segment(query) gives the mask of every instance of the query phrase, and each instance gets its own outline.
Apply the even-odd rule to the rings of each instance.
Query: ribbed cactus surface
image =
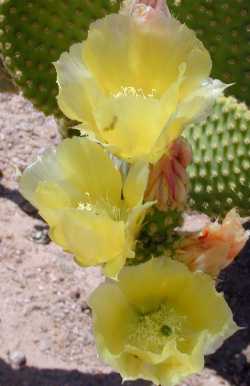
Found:
[[[23,90],[25,96],[32,100],[35,105],[46,113],[58,113],[55,97],[57,90],[55,83],[55,72],[51,62],[57,59],[61,52],[68,49],[71,44],[84,38],[90,22],[103,16],[104,14],[118,9],[121,0],[71,0],[67,1],[49,0],[31,0],[27,1],[4,0],[0,1],[0,46],[4,59],[5,65],[18,86]],[[213,76],[219,78],[228,83],[235,82],[230,92],[240,99],[246,101],[249,105],[250,99],[248,91],[250,80],[250,5],[249,0],[168,0],[171,11],[174,15],[196,31],[199,36],[211,53],[213,61]]]
[[[250,0],[167,0],[173,14],[179,19],[184,22],[197,33],[200,38],[211,54],[213,62],[213,67],[212,76],[220,79],[227,83],[236,83],[228,91],[240,100],[250,104],[250,93],[249,93],[250,79]]]
[[[136,259],[131,259],[131,264],[136,264],[149,259],[153,256],[161,256],[167,249],[169,253],[174,252],[175,244],[180,238],[177,232],[174,231],[176,228],[182,225],[183,219],[182,212],[175,209],[170,209],[166,211],[161,211],[154,207],[153,207],[146,216],[143,222],[142,228],[138,237],[136,248]]]
[[[71,44],[83,40],[86,35],[90,22],[93,21],[118,8],[118,2],[107,0],[70,0],[66,1],[58,0],[2,0],[0,3],[0,50],[3,57],[4,63],[14,81],[21,89],[26,97],[31,100],[36,107],[48,114],[60,115],[57,105],[56,96],[58,92],[56,82],[56,74],[52,62],[58,59],[61,53],[69,48]]]

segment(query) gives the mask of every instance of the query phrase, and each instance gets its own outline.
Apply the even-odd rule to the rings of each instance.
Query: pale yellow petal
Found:
[[[174,113],[165,126],[162,131],[161,134],[155,143],[151,153],[149,157],[149,161],[154,164],[155,163],[165,154],[167,154],[169,148],[173,142],[174,141],[180,136],[182,132],[185,127],[186,121],[184,117],[178,117],[177,119],[176,113]]]
[[[152,96],[148,97],[143,96],[142,90],[138,95],[136,90],[131,87],[124,89],[112,98],[105,98],[96,106],[95,117],[98,129],[97,136],[101,141],[107,143],[111,151],[124,158],[130,161],[134,161],[137,159],[149,160],[155,162],[165,152],[168,145],[180,134],[183,129],[183,125],[178,125],[178,129],[173,128],[175,121],[175,112],[178,106],[181,85],[185,76],[186,65],[179,66],[177,79],[162,96],[159,100]],[[169,122],[173,122],[172,128],[168,129]]]
[[[199,88],[197,88],[192,92],[185,98],[181,100],[179,104],[176,116],[180,119],[184,120],[186,124],[198,119],[205,119],[209,113],[214,102],[217,98],[223,94],[223,91],[229,86],[217,80],[209,79],[204,81]]]
[[[61,55],[60,59],[54,64],[57,72],[57,79],[59,88],[58,101],[59,107],[68,118],[82,122],[88,122],[89,125],[94,126],[93,114],[92,113],[94,100],[92,98],[94,93],[98,93],[97,88],[90,72],[86,68],[83,62],[82,58],[84,47],[82,43],[78,43],[71,46],[69,53],[65,52]]]
[[[36,161],[26,168],[19,180],[19,187],[21,192],[26,199],[30,201],[33,205],[37,206],[37,203],[34,195],[39,183],[42,181],[50,181],[54,182],[63,178],[60,167],[58,165],[56,158],[56,153],[54,149],[47,149],[43,154],[43,155],[38,157]]]
[[[144,204],[137,206],[132,209],[128,215],[126,225],[127,245],[130,250],[134,250],[137,238],[140,230],[147,211],[153,204],[153,202],[148,202]],[[130,257],[131,258],[135,257],[133,253]]]
[[[143,200],[145,190],[147,185],[149,172],[148,164],[143,161],[138,161],[131,166],[123,188],[123,193],[126,203],[129,208],[132,208],[136,206],[141,204]]]
[[[125,342],[126,336],[127,336],[129,323],[133,320],[134,314],[126,298],[116,285],[110,283],[106,283],[96,289],[90,297],[89,302],[90,307],[95,310],[94,319],[94,329],[97,336],[97,342],[100,338],[101,345],[107,346],[112,353],[113,354],[119,354]]]
[[[99,136],[102,138],[102,142],[109,144],[112,151],[125,159],[130,160],[146,157],[151,150],[154,143],[160,134],[163,124],[162,113],[159,101],[153,98],[145,98],[140,95],[131,95],[125,91],[124,94],[115,97],[103,99],[101,103],[96,106],[95,117],[98,129]]]
[[[189,123],[198,120],[205,119],[209,113],[214,102],[223,92],[227,85],[217,80],[207,79],[209,80],[203,82],[200,87],[194,89],[186,98],[180,99],[181,92],[181,87],[183,75],[185,79],[185,71],[184,74],[180,76],[179,81],[178,94],[179,101],[176,105],[176,109],[173,109],[173,113],[170,117],[163,129],[159,137],[153,147],[149,159],[150,162],[155,163],[163,155],[174,140],[180,136]],[[168,99],[164,100],[162,97],[162,103],[167,103]]]
[[[46,208],[56,209],[69,208],[73,206],[71,199],[65,190],[62,189],[59,185],[54,182],[51,181],[49,182],[45,180],[40,182],[39,183],[35,191],[35,200],[37,203],[39,208],[45,207]]]
[[[187,269],[184,265],[180,264],[179,265],[169,259],[151,259],[147,264],[141,264],[134,269],[130,267],[125,267],[119,275],[119,286],[129,299],[130,303],[140,308],[142,312],[150,311],[155,308],[168,296],[175,296],[184,290],[187,279]]]
[[[199,59],[199,63],[202,69],[197,72],[197,55],[190,56],[193,50],[200,50],[202,53],[206,51],[193,32],[173,18],[166,20],[149,20],[148,23],[138,23],[135,18],[123,15],[109,15],[103,19],[99,20],[91,25],[85,48],[84,58],[87,66],[94,75],[98,82],[105,87],[106,92],[113,93],[120,90],[121,86],[132,86],[138,89],[143,89],[145,95],[150,94],[152,90],[156,90],[157,95],[161,95],[178,76],[178,68],[181,63],[187,63],[189,74],[197,79],[201,74],[208,77],[211,65],[209,55],[200,55]],[[112,44],[107,44],[107,42],[112,42]]]
[[[197,336],[197,340],[191,353],[185,354],[180,350],[172,353],[166,361],[163,361],[156,366],[155,371],[155,380],[164,385],[169,385],[174,386],[186,377],[191,374],[198,373],[203,369],[204,365],[204,344],[206,336],[206,331]]]
[[[199,87],[204,80],[208,78],[212,68],[212,62],[209,54],[207,50],[206,50],[201,42],[196,41],[196,45],[187,57],[185,62],[186,64],[185,79],[182,85],[181,90],[181,99],[182,99],[194,90]]]
[[[185,314],[189,315],[190,328],[197,331],[204,330],[209,330],[211,335],[215,335],[222,331],[224,325],[227,320],[230,320],[232,314],[230,309],[225,302],[223,295],[219,293],[217,293],[214,285],[214,281],[209,276],[196,271],[194,274],[190,273],[187,278],[185,290],[178,295],[175,299],[175,303],[179,310]],[[216,309],[216,316],[211,314],[211,310],[212,308]]]
[[[92,266],[112,260],[120,256],[124,250],[125,240],[125,232],[123,222],[114,221],[107,216],[95,214],[91,211],[70,209],[72,210],[66,210],[62,219],[64,236],[68,245],[67,250],[74,254],[76,260],[80,265],[87,266]]]
[[[119,172],[112,162],[106,150],[100,145],[86,138],[77,138],[67,139],[60,143],[56,150],[51,150],[47,151],[34,163],[26,169],[20,179],[20,189],[24,196],[37,207],[39,207],[39,202],[35,198],[34,194],[40,182],[52,182],[60,187],[69,196],[72,203],[89,201],[94,202],[98,201],[103,203],[104,208],[106,204],[111,206],[115,205],[119,208],[121,197],[122,183],[121,176]]]
[[[108,260],[103,267],[103,273],[104,273],[106,277],[113,278],[115,279],[120,271],[122,269],[126,262],[127,252],[126,254],[127,249],[125,244],[124,251],[122,251],[121,255],[112,260]],[[126,242],[127,244],[127,239]]]
[[[120,202],[122,183],[119,171],[116,169],[104,148],[95,142],[91,141],[86,138],[74,138],[65,140],[60,144],[57,150],[58,160],[63,171],[64,179],[68,179],[76,188],[82,192],[82,202],[89,201],[99,202],[102,201],[104,207],[106,202],[118,206]]]

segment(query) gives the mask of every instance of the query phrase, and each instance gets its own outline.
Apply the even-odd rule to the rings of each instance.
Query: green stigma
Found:
[[[150,351],[156,353],[160,353],[168,341],[170,336],[172,338],[177,338],[181,333],[183,326],[184,321],[182,316],[168,303],[163,303],[157,310],[150,312],[142,314],[143,313],[137,313],[136,321],[131,324],[129,334],[129,343],[143,350]]]
[[[164,336],[169,337],[172,333],[173,332],[171,327],[165,324],[165,326],[164,324],[161,328],[161,332]]]

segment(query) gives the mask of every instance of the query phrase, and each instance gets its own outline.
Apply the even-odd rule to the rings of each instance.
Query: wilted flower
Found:
[[[180,137],[171,145],[169,151],[164,155],[161,158],[156,164],[151,166],[148,184],[145,194],[145,198],[148,200],[156,200],[158,208],[162,210],[166,210],[169,208],[178,208],[180,209],[184,207],[186,203],[188,192],[188,175],[186,169],[192,160],[192,153],[191,148],[184,138]]]
[[[220,272],[223,269],[231,263],[243,248],[249,237],[250,232],[243,229],[241,218],[234,208],[226,216],[221,225],[218,221],[207,223],[207,220],[205,219],[204,227],[197,233],[185,237],[179,246],[176,252],[176,258],[184,263],[193,271],[200,270],[216,277]],[[195,223],[195,218],[192,218],[192,223]]]
[[[191,273],[185,265],[167,258],[157,258],[143,264],[123,268],[118,277],[118,281],[108,281],[95,290],[90,299],[89,303],[93,312],[95,336],[99,353],[103,359],[115,369],[120,372],[124,379],[130,379],[143,378],[164,386],[171,386],[176,384],[184,377],[202,369],[204,362],[204,355],[212,352],[229,336],[238,330],[232,318],[232,314],[222,295],[216,292],[213,281],[209,276],[199,272]]]
[[[74,138],[65,140],[54,150],[48,150],[33,164],[27,168],[20,180],[20,187],[23,194],[34,206],[38,208],[41,215],[50,226],[50,238],[66,250],[74,254],[78,263],[84,266],[90,266],[100,264],[106,264],[105,271],[107,275],[115,275],[123,265],[126,259],[134,257],[133,249],[137,233],[146,210],[152,203],[142,205],[143,196],[148,176],[148,166],[141,162],[136,163],[131,167],[126,179],[123,183],[121,175],[112,162],[107,153],[100,145],[85,138]]]
[[[185,125],[200,116],[206,114],[215,98],[222,93],[224,86],[221,82],[209,78],[212,64],[209,54],[194,32],[171,16],[163,0],[128,1],[120,14],[112,14],[91,24],[87,39],[82,43],[73,45],[68,53],[63,53],[56,64],[59,89],[58,102],[61,109],[68,118],[81,122],[84,131],[95,135],[98,140],[109,147],[112,152],[124,159],[131,161],[143,159],[153,163],[160,159],[168,147],[181,133]]]

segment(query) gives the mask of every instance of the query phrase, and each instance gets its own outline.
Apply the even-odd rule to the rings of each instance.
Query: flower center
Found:
[[[146,314],[138,313],[137,319],[135,323],[130,326],[129,336],[128,340],[130,344],[139,348],[139,349],[148,351],[160,354],[168,340],[177,338],[177,335],[179,335],[182,329],[185,318],[176,312],[176,310],[171,305],[167,303],[163,303],[157,310]]]
[[[80,210],[91,212],[96,215],[107,215],[115,221],[119,221],[126,216],[124,214],[121,207],[119,208],[115,206],[107,199],[102,198],[97,202],[91,203],[89,197],[89,201],[82,201],[78,203],[77,209]]]
[[[156,89],[152,89],[148,94],[145,94],[142,88],[137,88],[130,86],[122,86],[120,90],[116,93],[112,95],[116,98],[117,98],[125,96],[130,96],[141,97],[145,99],[150,98],[155,98],[157,93],[157,91]]]

